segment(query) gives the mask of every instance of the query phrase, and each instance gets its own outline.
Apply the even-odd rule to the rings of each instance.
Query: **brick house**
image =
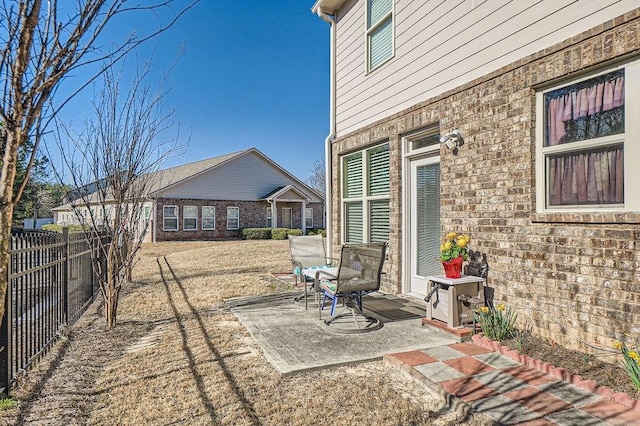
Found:
[[[145,241],[211,240],[235,238],[239,237],[239,229],[248,227],[293,228],[307,229],[324,227],[324,198],[255,148],[170,168],[156,172],[152,179],[154,183],[144,207],[149,223]],[[54,209],[54,221],[63,225],[79,223],[69,203]]]
[[[472,248],[486,253],[491,269],[488,280],[495,300],[515,307],[523,324],[529,324],[536,333],[571,347],[585,348],[588,343],[608,345],[623,334],[640,335],[640,190],[640,169],[634,165],[640,160],[640,9],[636,0],[604,0],[519,2],[489,1],[426,2],[419,0],[317,0],[311,10],[331,26],[331,131],[326,141],[328,195],[327,206],[331,219],[327,226],[328,244],[334,252],[344,242],[390,241],[383,291],[420,297],[426,293],[426,276],[443,272],[437,258],[441,239],[449,231],[470,233]]]

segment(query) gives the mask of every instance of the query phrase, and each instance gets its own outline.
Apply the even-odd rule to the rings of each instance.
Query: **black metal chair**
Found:
[[[386,243],[372,243],[368,244],[356,245],[349,244],[342,247],[338,269],[335,275],[328,274],[320,270],[317,274],[316,280],[322,296],[319,308],[320,319],[322,319],[322,311],[327,300],[331,300],[331,317],[324,322],[328,327],[337,319],[345,315],[351,315],[357,327],[356,329],[341,329],[336,331],[348,333],[355,333],[374,330],[381,327],[382,323],[376,318],[365,314],[362,307],[362,297],[367,294],[379,290],[381,283],[382,268],[384,263],[387,245]],[[341,297],[348,312],[337,314],[336,310],[338,301]],[[364,318],[366,326],[362,328],[358,318]]]

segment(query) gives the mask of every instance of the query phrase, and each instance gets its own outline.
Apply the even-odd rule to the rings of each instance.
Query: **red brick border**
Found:
[[[513,350],[495,341],[477,334],[472,336],[472,341],[477,344],[492,350],[516,361],[563,380],[596,394],[600,395],[604,398],[609,399],[634,410],[640,412],[640,400],[631,398],[627,393],[616,393],[608,387],[604,386],[599,386],[594,380],[585,380],[579,375],[571,373],[562,368],[558,368],[553,365],[531,357],[516,350]]]

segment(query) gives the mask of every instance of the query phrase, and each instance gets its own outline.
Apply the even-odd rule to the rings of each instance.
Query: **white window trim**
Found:
[[[378,69],[395,57],[395,5],[396,1],[392,0],[391,10],[388,12],[369,28],[368,29],[369,15],[369,1],[365,0],[365,44],[365,74],[368,74]],[[386,21],[390,16],[392,29],[391,40],[391,55],[375,67],[370,67],[371,61],[370,52],[371,54],[369,39],[370,41],[370,34],[376,30],[380,25]]]
[[[305,207],[305,228],[309,229],[314,227],[313,214],[313,207]],[[310,220],[311,224],[309,226],[306,222]],[[309,209],[311,212],[310,216],[309,214]]]
[[[201,224],[202,230],[215,230],[216,228],[216,222],[215,218],[216,214],[215,210],[215,206],[202,206],[201,213],[202,211],[202,220]],[[212,209],[213,213],[213,216],[206,216],[207,219],[213,219],[213,227],[211,228],[205,228],[204,224],[205,222],[205,217],[204,213],[205,209],[209,209],[208,208]]]
[[[536,162],[535,166],[536,180],[536,213],[599,213],[610,212],[615,213],[640,211],[640,196],[632,182],[640,181],[640,170],[635,165],[640,159],[640,143],[631,143],[627,141],[640,141],[640,120],[632,118],[640,116],[640,109],[637,103],[628,101],[640,95],[640,59],[613,67],[547,88],[536,93]],[[625,133],[586,141],[579,146],[585,149],[591,146],[601,146],[622,142],[624,143],[624,205],[548,206],[545,170],[545,155],[570,149],[560,145],[544,147],[544,94],[548,92],[602,75],[625,67]]]
[[[272,208],[273,207],[269,206],[265,208],[267,209],[266,226],[268,228],[272,228],[273,226],[273,217]]]
[[[361,202],[363,210],[363,224],[362,235],[363,243],[370,242],[370,201],[388,200],[390,203],[390,193],[381,195],[368,195],[369,190],[367,153],[372,150],[385,145],[389,145],[389,155],[391,155],[389,141],[364,148],[362,150],[343,155],[340,160],[341,176],[341,180],[340,184],[341,188],[341,240],[344,243],[351,243],[346,240],[346,205],[349,203]],[[349,198],[345,197],[345,182],[344,158],[355,155],[356,154],[361,154],[363,163],[362,170],[363,193],[361,197],[353,197]]]
[[[197,206],[191,205],[184,205],[183,208],[183,231],[197,231],[198,229],[198,210]],[[194,207],[195,209],[195,217],[187,217],[186,213],[186,209],[189,207]],[[195,226],[192,228],[186,228],[185,223],[186,219],[195,219]]]
[[[226,217],[227,223],[227,230],[238,230],[240,227],[240,220],[239,207],[235,206],[227,206],[227,219]],[[237,211],[237,217],[233,217],[233,219],[237,219],[237,223],[238,223],[236,227],[230,227],[229,224],[230,215],[229,214],[230,209]]]
[[[163,231],[171,232],[178,231],[179,229],[179,209],[177,205],[164,205],[163,208]],[[171,228],[166,228],[165,225],[165,211],[164,209],[168,207],[170,207],[175,209],[176,217],[175,215],[176,223],[176,227],[175,229]],[[171,220],[174,217],[170,217]]]

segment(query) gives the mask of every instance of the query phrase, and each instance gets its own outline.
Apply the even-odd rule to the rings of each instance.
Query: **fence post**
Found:
[[[68,313],[69,315],[69,309],[68,290],[69,286],[70,264],[70,259],[69,228],[65,226],[62,230],[64,246],[64,250],[63,257],[64,255],[63,270],[63,297],[64,323],[67,324],[69,323]]]
[[[11,240],[9,243],[9,250],[10,254],[6,272],[6,277],[8,285],[5,297],[5,310],[0,327],[0,395],[4,394],[8,395],[12,379],[12,347],[11,349],[13,328],[12,325],[13,320],[12,305],[12,287],[10,279],[10,273],[12,268],[11,255]]]

